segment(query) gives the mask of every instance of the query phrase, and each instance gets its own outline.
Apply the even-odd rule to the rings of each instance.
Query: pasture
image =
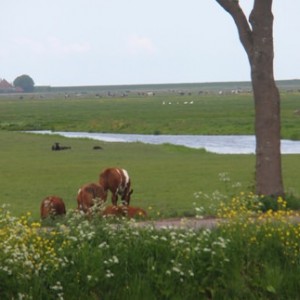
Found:
[[[50,95],[40,99],[38,95],[25,95],[23,99],[6,97],[0,98],[0,130],[43,130],[123,133],[168,134],[253,134],[254,111],[252,98],[251,94],[226,95],[217,95],[213,94],[203,95],[194,94],[181,96],[177,94],[164,93],[150,97],[131,94],[127,97],[104,97],[98,98],[94,95],[85,95],[78,97],[74,95],[66,99],[61,95]],[[295,113],[300,107],[299,101],[300,97],[299,93],[283,93],[282,98],[282,138],[300,139],[299,114]]]
[[[10,130],[40,130],[44,129],[74,131],[125,132],[134,133],[209,134],[253,134],[253,108],[251,95],[198,95],[184,96],[165,94],[152,97],[139,97],[135,95],[125,98],[117,98],[73,97],[66,99],[60,97],[37,99],[30,97],[20,98],[1,98],[0,103],[0,134],[1,186],[3,191],[0,203],[10,203],[13,213],[20,214],[30,210],[37,218],[39,204],[43,197],[54,194],[63,197],[69,210],[76,207],[76,195],[80,186],[86,183],[97,181],[100,171],[109,166],[121,166],[129,171],[133,185],[132,205],[137,205],[151,211],[152,216],[180,216],[193,214],[193,203],[197,200],[194,194],[200,191],[209,194],[216,191],[235,192],[230,186],[240,182],[242,190],[251,190],[253,186],[255,157],[251,155],[218,155],[177,146],[167,145],[156,146],[152,145],[99,142],[85,139],[67,139],[55,136],[39,136]],[[294,113],[298,106],[299,94],[286,94],[282,96],[283,133],[285,137],[299,137],[299,116]],[[284,155],[283,160],[284,180],[286,191],[298,195],[300,191],[297,180],[299,155]],[[56,142],[73,147],[70,151],[51,151],[51,146]],[[219,179],[219,173],[228,173],[231,182],[225,182]],[[202,199],[202,205],[206,208],[208,214],[212,213],[209,209],[211,204]],[[100,145],[104,149],[99,151],[92,150],[94,145]]]
[[[126,99],[102,98],[8,99],[0,99],[0,173],[1,191],[0,204],[9,203],[9,212],[4,206],[0,205],[0,299],[245,299],[297,299],[299,292],[300,225],[287,220],[298,215],[286,208],[289,203],[278,197],[275,210],[260,211],[258,198],[252,193],[255,155],[219,155],[167,144],[157,146],[138,143],[108,143],[82,139],[69,139],[57,136],[37,135],[14,130],[40,129],[154,133],[200,133],[239,134],[252,133],[253,111],[249,95],[240,95],[220,97],[210,95],[202,97],[195,96],[193,104],[184,104],[191,96],[180,97],[177,104],[161,104],[175,97],[131,98]],[[77,206],[76,197],[79,187],[85,183],[98,181],[99,172],[108,166],[121,166],[129,171],[133,186],[132,205],[145,208],[152,218],[213,214],[227,219],[213,230],[181,230],[170,228],[157,230],[151,226],[138,228],[129,220],[113,220],[114,224],[103,218],[88,219],[71,211]],[[65,200],[68,212],[67,217],[44,225],[52,225],[51,231],[39,222],[39,205],[44,196],[57,194]],[[283,101],[283,131],[286,137],[299,138],[298,115],[294,113],[298,106],[298,94],[285,94]],[[283,155],[283,175],[286,192],[299,196],[299,155]],[[72,149],[52,152],[51,146],[57,142]],[[101,146],[103,150],[92,150],[95,145]]]
[[[151,206],[155,212],[163,215],[174,216],[193,213],[194,192],[203,191],[207,193],[226,188],[224,182],[220,182],[218,174],[224,172],[229,172],[232,180],[240,182],[246,187],[252,182],[254,157],[241,155],[218,155],[207,153],[202,150],[194,150],[176,146],[166,145],[157,146],[138,143],[102,143],[84,139],[67,139],[60,137],[1,131],[0,136],[1,145],[0,156],[2,172],[0,176],[2,191],[1,203],[10,203],[12,212],[19,214],[30,211],[38,218],[39,204],[44,197],[50,195],[59,195],[65,200],[67,209],[77,208],[76,198],[79,187],[87,182],[97,182],[100,171],[109,166],[121,166],[127,169],[132,179],[132,184],[134,191],[132,198],[132,205],[144,207],[146,211]],[[51,151],[51,145],[57,141],[64,145],[70,145],[73,149],[61,151]],[[95,144],[100,145],[104,149],[96,151],[92,149]]]

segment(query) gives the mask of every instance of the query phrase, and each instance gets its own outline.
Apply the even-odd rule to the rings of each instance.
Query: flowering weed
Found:
[[[300,279],[299,265],[300,261],[300,226],[291,219],[299,217],[287,208],[286,200],[277,198],[277,210],[262,211],[260,198],[251,193],[239,192],[236,196],[219,197],[215,211],[223,221],[215,229],[178,229],[171,227],[157,229],[151,224],[140,228],[135,221],[125,219],[111,220],[97,217],[89,218],[75,212],[69,212],[65,220],[44,228],[41,223],[32,221],[29,213],[16,219],[4,206],[0,210],[0,235],[2,242],[0,246],[0,299],[7,299],[155,299],[205,299],[209,298],[222,299],[251,299],[276,297],[296,300],[298,293],[296,287]],[[195,210],[199,217],[204,214],[204,209],[195,205]]]

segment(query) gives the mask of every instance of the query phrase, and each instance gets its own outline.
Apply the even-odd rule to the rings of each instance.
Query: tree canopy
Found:
[[[14,86],[20,88],[25,92],[33,92],[34,90],[34,82],[32,78],[28,75],[24,75],[26,74],[19,76],[13,81]]]

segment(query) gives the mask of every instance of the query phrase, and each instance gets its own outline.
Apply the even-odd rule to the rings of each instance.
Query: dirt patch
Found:
[[[213,217],[205,217],[203,218],[176,218],[164,219],[152,221],[147,221],[137,222],[136,225],[143,227],[148,226],[152,226],[157,229],[166,228],[170,228],[187,229],[191,228],[196,229],[201,229],[206,228],[210,229],[214,228],[219,224],[227,220]],[[286,221],[295,224],[300,224],[300,217],[297,212],[295,215],[286,216]],[[260,223],[264,222],[263,218],[262,220],[256,219]],[[256,220],[255,216],[254,219]]]
[[[208,218],[179,218],[165,219],[153,221],[148,221],[138,222],[137,225],[143,227],[148,226],[152,226],[157,229],[166,228],[170,228],[187,229],[191,228],[196,229],[209,228],[214,228],[220,220],[220,219],[215,218],[211,217],[206,217]]]

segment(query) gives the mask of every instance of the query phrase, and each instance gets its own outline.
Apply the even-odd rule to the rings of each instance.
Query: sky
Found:
[[[12,82],[18,76],[26,74],[33,78],[35,85],[61,86],[145,84],[235,81],[250,81],[249,63],[245,52],[239,40],[236,27],[230,15],[214,0],[54,0],[10,0],[1,2],[0,35],[0,77]],[[274,48],[275,52],[274,67],[275,79],[300,79],[300,17],[300,0],[273,0],[274,28]],[[240,0],[240,4],[248,18],[253,4],[253,0]]]

